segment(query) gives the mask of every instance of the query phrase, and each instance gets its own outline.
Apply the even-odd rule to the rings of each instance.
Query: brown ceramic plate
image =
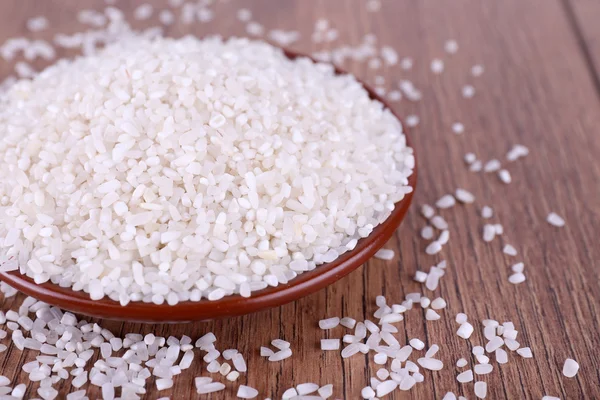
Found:
[[[333,262],[321,265],[309,272],[303,273],[288,283],[253,292],[251,298],[244,298],[238,295],[227,296],[217,301],[181,302],[173,306],[167,304],[159,305],[153,303],[131,302],[126,307],[108,298],[97,300],[91,300],[88,294],[82,291],[75,291],[51,283],[37,284],[30,278],[22,275],[17,271],[0,273],[0,279],[26,294],[62,309],[90,316],[109,319],[155,323],[208,320],[242,315],[282,305],[313,293],[331,284],[345,276],[363,264],[381,248],[394,233],[404,218],[412,200],[414,190],[397,203],[393,212],[384,223],[376,227],[368,237],[360,240],[355,249],[342,255]],[[365,84],[361,82],[372,99],[378,100],[393,112],[386,102]],[[408,182],[415,189],[417,180],[416,166]],[[286,50],[285,55],[292,59],[306,56]],[[336,68],[336,74],[346,74],[341,70]],[[411,145],[408,135],[407,143]]]

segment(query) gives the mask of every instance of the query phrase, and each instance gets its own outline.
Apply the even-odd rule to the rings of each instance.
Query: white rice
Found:
[[[475,88],[471,85],[464,85],[462,89],[462,96],[465,98],[471,98],[474,96],[475,92]]]
[[[415,162],[396,117],[373,100],[352,76],[336,76],[331,66],[317,65],[305,59],[291,61],[269,44],[241,39],[147,39],[129,35],[95,55],[58,63],[31,80],[18,81],[3,98],[0,114],[0,133],[5,139],[0,151],[0,170],[13,171],[0,187],[0,196],[11,200],[10,205],[0,204],[0,237],[13,236],[9,243],[0,240],[0,256],[17,256],[20,271],[40,283],[48,281],[88,292],[93,299],[108,297],[124,304],[134,301],[175,304],[181,300],[219,299],[237,292],[249,297],[251,291],[283,283],[348,251],[348,244],[366,236],[391,214],[395,204],[413,189],[406,184]],[[314,96],[329,108],[338,107],[338,113],[314,113]],[[136,8],[137,18],[145,19],[153,11],[147,3]],[[48,134],[48,126],[71,126],[57,135]],[[351,135],[345,126],[369,128]],[[89,96],[76,95],[84,85]],[[216,79],[203,73],[215,69]],[[37,200],[32,203],[22,200],[31,196]]]
[[[443,209],[449,208],[453,207],[456,203],[456,199],[450,194],[446,194],[439,199],[437,200],[436,205],[438,208]]]
[[[411,347],[417,350],[421,350],[424,348],[425,344],[421,340],[417,338],[414,338],[410,340],[409,343]]]
[[[482,65],[478,64],[474,65],[473,65],[471,69],[471,75],[475,77],[481,76],[482,75],[484,71],[484,67]]]
[[[482,170],[483,166],[482,167],[482,162],[479,160],[475,160],[477,161],[472,162],[470,166],[469,165],[469,170],[472,172],[478,172]]]
[[[426,312],[426,320],[431,321],[439,320],[441,317],[437,312],[432,309],[428,309]]]
[[[507,244],[503,247],[503,253],[508,255],[511,256],[516,256],[518,253],[516,249],[512,245],[508,244]]]
[[[494,367],[490,364],[477,364],[476,366],[475,364],[474,370],[475,374],[482,375],[488,374],[492,372],[493,368]]]
[[[443,298],[439,297],[438,297],[431,302],[431,308],[434,308],[432,309],[437,310],[445,308],[447,304],[445,300]]]
[[[134,11],[134,19],[139,20],[144,20],[149,19],[152,15],[154,10],[152,5],[147,3],[146,3],[139,5]]]
[[[271,341],[271,345],[281,350],[287,349],[291,347],[291,343],[281,339],[275,339]]]
[[[496,159],[492,159],[485,163],[484,167],[483,168],[484,172],[490,173],[491,172],[495,172],[501,169],[501,165],[500,161]]]
[[[437,344],[433,344],[428,350],[425,355],[426,358],[431,358],[439,351],[439,347]]]
[[[506,364],[508,361],[508,356],[507,352],[503,349],[501,348],[499,348],[495,350],[496,360],[499,364]]]
[[[291,349],[285,349],[279,351],[268,357],[268,361],[274,362],[281,361],[292,356],[292,352]]]
[[[468,322],[463,322],[460,326],[457,332],[458,336],[464,339],[468,339],[470,337],[474,330],[473,326]]]
[[[287,400],[285,399],[290,399],[294,398],[298,396],[298,394],[295,388],[288,388],[282,395],[282,399]]]
[[[435,212],[434,208],[427,204],[425,204],[421,206],[421,213],[426,219],[430,219],[435,216]]]
[[[557,214],[553,212],[549,213],[546,220],[550,224],[557,227],[563,227],[565,224],[565,220]]]
[[[465,383],[473,381],[474,375],[473,377],[473,372],[472,370],[468,370],[463,372],[462,372],[457,375],[457,381],[461,383]],[[466,361],[465,359],[465,364],[462,366],[466,365]]]
[[[498,171],[498,176],[501,181],[506,184],[510,183],[512,182],[512,178],[510,173],[509,171],[505,169],[502,169]]]
[[[442,245],[441,243],[437,241],[432,241],[426,248],[426,250],[425,250],[428,255],[434,255],[438,253],[442,250]]]
[[[388,249],[380,249],[375,253],[374,257],[383,260],[388,260],[388,261],[393,259],[395,255],[395,251]]]
[[[42,31],[48,28],[49,26],[49,22],[47,18],[43,16],[36,16],[38,17],[34,17],[27,20],[26,25],[27,29],[32,32],[37,32]]]
[[[569,378],[571,378],[577,375],[579,369],[579,365],[575,360],[568,358],[567,358],[564,363],[562,371],[563,375]]]
[[[418,125],[420,121],[420,119],[417,115],[411,114],[412,115],[408,115],[405,120],[407,126],[410,127],[414,127]]]
[[[381,0],[367,0],[366,3],[366,8],[368,12],[378,12],[381,8]]]
[[[490,224],[486,224],[484,225],[483,234],[483,240],[486,242],[490,242],[495,238],[496,234],[496,230],[494,225]]]
[[[440,74],[443,72],[444,68],[444,63],[442,60],[438,59],[433,59],[430,65],[430,67],[431,71],[435,74]]]
[[[320,329],[327,330],[332,329],[338,326],[340,322],[340,318],[338,317],[331,317],[333,318],[324,319],[319,321],[319,325]]]
[[[518,144],[517,144],[507,153],[506,158],[509,161],[515,161],[520,158],[527,156],[529,153],[529,149],[525,146]]]
[[[526,280],[526,276],[521,272],[517,272],[509,276],[509,282],[513,284],[518,284],[523,282]]]
[[[241,384],[238,388],[237,394],[236,394],[238,398],[248,399],[252,399],[256,397],[257,397],[259,392],[254,388],[248,386],[242,385]]]
[[[296,386],[297,393],[301,396],[310,394],[315,392],[319,389],[319,385],[314,383],[303,383]]]
[[[463,203],[468,204],[473,203],[475,200],[475,196],[471,193],[468,191],[464,189],[458,188],[455,192],[455,196],[457,200]]]
[[[477,161],[476,155],[474,153],[470,152],[464,155],[464,159],[465,163],[470,164],[468,165],[472,164]]]
[[[449,40],[445,42],[444,47],[445,51],[450,54],[455,54],[458,50],[459,47],[457,41],[455,40]]]
[[[486,398],[487,394],[487,383],[485,382],[479,381],[481,382],[475,382],[474,387],[474,392],[476,397],[482,399]]]
[[[339,350],[340,346],[340,340],[338,339],[321,339],[321,350],[329,351],[332,350]]]
[[[448,229],[448,224],[443,217],[439,216],[440,215],[436,215],[431,218],[431,223],[436,229],[440,230],[444,230]]]
[[[347,328],[352,329],[354,328],[356,324],[356,320],[352,318],[348,317],[342,317],[339,324]]]
[[[409,70],[411,69],[413,65],[413,61],[412,58],[408,57],[405,57],[400,61],[400,65],[403,70]]]
[[[429,358],[419,358],[417,361],[422,367],[429,370],[438,371],[442,369],[443,367],[443,362],[437,359]]]
[[[459,135],[463,133],[464,133],[464,126],[462,123],[456,122],[457,123],[453,123],[452,128],[453,133]]]
[[[456,365],[457,367],[461,368],[467,365],[468,363],[466,359],[462,358],[459,358],[461,359],[457,360]]]
[[[172,11],[168,10],[169,9],[164,9],[159,12],[159,21],[164,25],[172,25],[175,21],[175,17]]]
[[[237,10],[236,15],[238,20],[243,22],[247,22],[251,20],[252,18],[252,13],[249,9],[243,8]]]
[[[492,217],[493,215],[493,210],[492,208],[488,206],[484,206],[483,208],[482,206],[481,215],[482,217],[488,219]]]
[[[250,21],[246,26],[246,33],[253,36],[261,36],[263,35],[265,30],[264,26],[257,22],[253,21]]]
[[[427,225],[421,231],[421,237],[424,239],[429,240],[433,238],[434,234],[433,228],[431,226]]]
[[[524,358],[531,358],[533,357],[531,349],[528,347],[522,347],[524,348],[519,348],[517,351],[518,354]]]

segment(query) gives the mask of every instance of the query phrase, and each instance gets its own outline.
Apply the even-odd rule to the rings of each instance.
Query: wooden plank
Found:
[[[371,355],[342,360],[337,352],[323,352],[318,349],[320,338],[343,336],[343,328],[324,333],[315,327],[320,318],[345,315],[359,319],[372,318],[375,297],[383,293],[391,303],[399,303],[406,294],[423,288],[410,279],[418,268],[424,270],[443,257],[448,260],[448,271],[436,293],[423,292],[431,298],[442,296],[448,303],[440,321],[425,322],[422,311],[413,309],[399,326],[401,344],[414,336],[441,347],[439,355],[447,367],[438,373],[424,372],[425,382],[406,393],[396,393],[389,398],[440,399],[448,390],[473,398],[473,384],[458,385],[454,364],[459,357],[469,358],[473,346],[484,343],[479,321],[486,318],[515,322],[521,344],[532,348],[535,357],[527,361],[511,353],[509,362],[483,378],[488,384],[488,399],[540,399],[544,394],[576,399],[599,398],[599,340],[600,287],[596,273],[600,250],[596,242],[600,220],[599,188],[600,168],[594,156],[600,154],[598,98],[563,4],[556,0],[484,2],[477,0],[458,0],[451,6],[406,0],[384,1],[381,13],[366,13],[363,1],[287,0],[278,2],[261,0],[243,2],[266,27],[302,30],[303,39],[292,47],[308,53],[321,48],[309,40],[315,20],[324,17],[342,34],[338,43],[358,44],[365,33],[377,33],[380,44],[393,46],[403,55],[414,57],[416,67],[409,72],[396,67],[374,71],[357,62],[343,66],[373,84],[376,74],[384,76],[389,89],[400,79],[411,79],[423,91],[424,99],[416,104],[404,100],[396,106],[402,115],[419,114],[422,123],[410,131],[419,156],[420,176],[416,205],[434,200],[460,186],[475,193],[477,204],[441,212],[451,225],[451,242],[438,257],[426,256],[418,232],[424,224],[415,207],[389,246],[398,254],[390,263],[375,259],[327,289],[281,308],[229,320],[190,324],[148,326],[141,324],[101,322],[115,333],[135,332],[197,337],[209,331],[216,333],[220,349],[237,348],[246,356],[250,370],[237,381],[260,389],[260,397],[279,398],[285,389],[304,382],[333,383],[335,398],[356,398],[378,368]],[[34,37],[48,37],[63,30],[73,31],[80,26],[72,23],[79,8],[102,8],[101,0],[7,1],[0,2],[0,15],[9,15],[0,28],[0,40],[25,34],[25,18],[43,13],[51,18],[51,29]],[[531,148],[530,156],[507,166],[513,177],[511,185],[502,185],[494,174],[470,173],[461,160],[466,151],[474,151],[481,160],[503,159],[507,150],[518,142]],[[234,17],[241,3],[232,1],[215,4],[216,20],[207,24],[175,25],[167,29],[168,34],[243,34],[244,28]],[[175,398],[193,395],[193,377],[206,374],[205,363],[198,361],[176,381],[173,390],[154,392],[154,381],[148,380],[148,400],[164,396]],[[0,355],[0,371],[15,383],[28,381],[20,367],[36,356],[11,347]],[[267,345],[275,337],[293,342],[294,357],[279,363],[268,363],[258,355],[260,345]],[[493,221],[504,225],[505,235],[488,245],[482,242],[479,209],[486,203],[495,209]],[[477,330],[468,342],[456,336],[455,314],[464,311]],[[525,261],[527,281],[517,287],[507,282],[510,264]],[[562,377],[562,364],[568,356],[580,361],[581,371],[575,379]],[[559,230],[544,222],[549,211],[555,211],[566,218],[567,226]],[[438,77],[429,72],[429,62],[437,56],[445,61],[445,72]],[[451,37],[461,44],[457,55],[446,55],[442,44]],[[520,253],[513,260],[500,252],[502,243],[513,243]],[[473,99],[463,99],[459,92],[464,84],[473,84],[477,92]],[[485,65],[485,75],[475,79],[467,72],[476,62]],[[465,124],[465,133],[457,137],[450,128],[455,120]],[[222,394],[209,398],[233,398],[236,392],[233,384]],[[129,12],[137,2],[121,0],[118,5]],[[60,386],[61,397],[73,389],[67,381]],[[97,387],[89,387],[90,399],[101,395]],[[0,62],[0,74],[8,74],[11,66]],[[3,311],[16,304],[12,298],[3,302]],[[28,398],[34,397],[37,384],[29,384]]]
[[[600,25],[598,22],[600,15],[600,3],[594,1],[584,0],[563,0],[566,15],[567,15],[578,40],[578,44],[589,68],[591,74],[597,91],[600,93]]]

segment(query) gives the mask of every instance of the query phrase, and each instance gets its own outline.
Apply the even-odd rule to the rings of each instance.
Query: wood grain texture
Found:
[[[341,32],[339,42],[358,44],[365,33],[374,32],[382,45],[390,45],[416,62],[411,72],[395,67],[372,71],[362,63],[348,63],[343,67],[372,83],[376,75],[384,76],[389,89],[401,79],[410,79],[423,91],[424,99],[416,104],[404,100],[396,105],[401,115],[417,114],[422,123],[410,131],[420,162],[419,185],[413,210],[388,246],[398,254],[390,263],[375,259],[325,290],[277,309],[228,320],[192,324],[152,326],[101,321],[116,334],[134,332],[197,337],[211,330],[217,335],[219,349],[236,348],[247,357],[249,371],[237,381],[260,389],[260,397],[279,398],[285,389],[304,382],[333,383],[335,398],[354,399],[379,368],[368,355],[342,360],[339,353],[319,351],[319,339],[344,335],[341,327],[327,333],[316,329],[318,319],[343,315],[362,320],[373,316],[375,295],[384,294],[392,304],[401,301],[407,293],[424,290],[421,285],[410,280],[417,268],[425,270],[442,258],[448,261],[447,273],[436,292],[423,291],[430,298],[441,296],[449,302],[439,321],[425,321],[422,310],[412,310],[399,326],[402,344],[414,336],[441,347],[439,357],[447,367],[439,372],[424,372],[425,381],[409,392],[396,392],[387,398],[410,399],[441,399],[448,390],[474,399],[472,384],[457,384],[455,362],[460,356],[471,360],[471,347],[485,343],[479,321],[487,318],[514,322],[522,345],[531,347],[535,358],[527,360],[510,353],[509,363],[480,378],[488,383],[488,399],[540,399],[545,394],[567,399],[600,399],[600,286],[598,275],[600,248],[597,242],[600,223],[600,131],[600,98],[573,24],[582,23],[581,19],[572,20],[561,0],[502,1],[458,0],[451,3],[404,0],[384,0],[381,12],[367,13],[363,1],[289,0],[230,1],[215,4],[216,20],[206,24],[174,25],[166,29],[170,35],[219,33],[236,36],[245,33],[234,12],[243,4],[254,11],[255,19],[269,28],[299,29],[304,35],[292,48],[306,53],[322,48],[309,41],[315,20],[324,16]],[[102,8],[103,1],[67,1],[4,0],[0,4],[0,40],[26,34],[25,21],[30,15],[48,15],[52,28],[34,37],[48,37],[57,32],[73,32],[81,27],[73,21],[79,8]],[[426,223],[417,213],[417,205],[432,202],[460,186],[476,194],[476,205],[459,206],[441,213],[451,225],[451,240],[439,257],[426,256],[418,232]],[[469,173],[461,158],[471,150],[482,160],[501,159],[516,142],[531,148],[529,157],[507,165],[514,181],[509,185],[501,184],[495,174]],[[160,392],[149,389],[147,399],[196,397],[192,378],[207,374],[199,353],[192,367],[176,379],[173,389]],[[28,382],[20,366],[36,357],[33,352],[22,353],[5,341],[10,348],[0,355],[0,372],[15,383]],[[295,356],[280,363],[268,363],[258,355],[260,345],[267,345],[274,337],[291,341]],[[478,215],[484,203],[495,208],[494,222],[502,223],[506,234],[488,245],[480,239],[484,220]],[[457,337],[454,316],[464,311],[477,329],[468,342]],[[511,264],[523,260],[528,281],[516,286],[507,282]],[[560,374],[566,357],[575,358],[582,366],[577,378],[567,379]],[[550,210],[564,216],[568,224],[560,230],[544,222]],[[584,30],[586,41],[600,43],[600,32],[590,18]],[[428,67],[431,59],[438,57],[445,61],[445,73],[433,76]],[[443,43],[451,37],[460,43],[459,53],[450,56],[443,51]],[[464,84],[473,84],[477,92],[473,99],[464,99],[459,92]],[[512,259],[501,253],[503,243],[514,244],[520,254]],[[484,75],[475,79],[468,71],[476,62],[486,66]],[[465,124],[465,134],[453,135],[451,126],[456,120]],[[209,398],[235,398],[233,384],[225,392]],[[0,61],[0,77],[9,73],[13,66]],[[137,2],[121,0],[119,6],[129,12]],[[60,386],[61,397],[73,389],[67,381]],[[585,0],[572,0],[586,17]],[[38,384],[28,384],[28,398],[34,397]],[[89,387],[90,399],[101,395],[97,387]],[[1,309],[8,310],[16,300],[6,298]],[[166,3],[154,1],[159,9]]]
[[[598,91],[600,91],[600,25],[598,21],[600,17],[600,3],[596,1],[584,0],[562,0],[564,5],[565,12],[570,21],[574,32],[577,38],[581,53],[587,64],[594,83]]]

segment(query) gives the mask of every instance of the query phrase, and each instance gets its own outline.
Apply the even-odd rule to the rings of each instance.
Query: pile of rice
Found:
[[[406,143],[400,122],[380,103],[372,100],[355,77],[335,75],[333,67],[305,59],[289,60],[282,51],[266,43],[236,38],[224,41],[220,37],[171,39],[129,36],[98,53],[69,61],[61,60],[32,79],[20,80],[0,100],[0,255],[4,270],[18,269],[39,283],[48,281],[88,293],[94,300],[107,296],[125,305],[132,301],[175,304],[180,301],[214,300],[236,293],[249,297],[251,292],[283,283],[350,250],[389,216],[395,204],[413,189],[407,184],[414,167],[413,151]]]

